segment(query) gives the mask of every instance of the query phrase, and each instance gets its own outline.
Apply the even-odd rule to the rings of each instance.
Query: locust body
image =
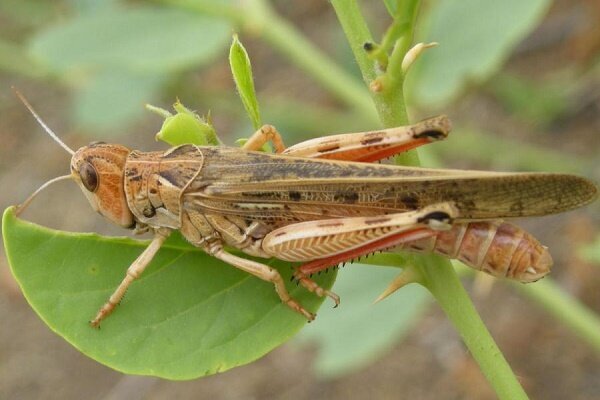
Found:
[[[442,116],[410,126],[378,131],[333,136],[307,141],[286,149],[277,131],[272,126],[265,126],[255,133],[243,148],[185,145],[162,152],[132,151],[122,145],[93,143],[73,153],[70,177],[77,182],[95,210],[116,224],[139,232],[152,231],[155,239],[129,268],[125,278],[90,324],[97,326],[118,304],[130,283],[140,275],[172,231],[179,230],[188,241],[211,255],[273,284],[281,301],[310,320],[315,317],[290,296],[278,271],[266,265],[229,253],[226,247],[233,247],[253,256],[300,262],[294,276],[304,287],[320,296],[329,296],[338,304],[338,296],[320,287],[309,278],[310,274],[373,252],[400,247],[415,251],[432,251],[461,260],[476,269],[526,282],[537,280],[549,272],[551,259],[546,249],[520,228],[500,221],[505,218],[542,215],[565,211],[588,203],[596,197],[596,185],[577,176],[554,174],[522,174],[416,168],[368,163],[447,136],[450,128],[449,120]],[[256,151],[267,141],[272,141],[279,155]]]

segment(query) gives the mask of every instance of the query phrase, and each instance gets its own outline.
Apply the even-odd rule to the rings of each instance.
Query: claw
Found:
[[[298,302],[291,298],[286,301],[287,305],[288,306],[295,311],[301,314],[310,322],[316,318],[316,314],[314,314],[310,312],[301,306]]]
[[[334,304],[333,308],[337,308],[339,306],[340,302],[340,298],[337,294],[327,290],[325,291],[325,295],[332,299],[335,304]]]

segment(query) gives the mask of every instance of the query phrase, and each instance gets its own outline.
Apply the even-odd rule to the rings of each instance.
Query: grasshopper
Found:
[[[171,232],[178,229],[188,241],[216,258],[273,284],[281,301],[310,321],[316,317],[290,296],[278,271],[264,264],[227,252],[227,245],[252,256],[302,263],[292,275],[303,287],[321,297],[328,296],[338,305],[340,300],[336,294],[320,287],[310,278],[311,274],[374,252],[395,248],[417,251],[431,251],[459,260],[476,269],[523,282],[537,281],[551,270],[552,260],[546,248],[532,236],[517,226],[501,221],[505,218],[544,215],[566,211],[590,203],[597,195],[597,187],[586,179],[572,175],[541,173],[509,173],[418,168],[371,163],[418,146],[446,138],[451,127],[447,116],[434,117],[409,126],[365,132],[344,134],[309,140],[287,148],[274,126],[266,125],[253,134],[243,147],[181,145],[162,152],[142,152],[117,144],[94,142],[75,151],[66,146],[44,123],[24,97],[16,93],[47,133],[72,155],[69,174],[49,181],[29,197],[18,209],[19,214],[42,189],[59,180],[72,179],[79,185],[93,209],[114,223],[137,233],[151,231],[154,236],[150,244],[128,268],[124,279],[90,323],[95,328],[118,306],[130,284],[141,275]],[[267,142],[273,143],[276,154],[257,151]]]

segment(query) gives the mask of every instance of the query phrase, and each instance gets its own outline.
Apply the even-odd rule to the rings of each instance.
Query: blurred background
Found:
[[[67,171],[69,156],[40,129],[9,88],[19,87],[39,113],[70,147],[77,148],[93,140],[114,141],[139,150],[165,149],[167,145],[153,141],[162,119],[144,110],[144,102],[167,108],[177,99],[203,115],[209,112],[219,135],[229,145],[253,130],[235,90],[227,57],[232,32],[238,32],[250,55],[263,121],[277,126],[288,144],[327,134],[374,129],[379,126],[365,90],[362,102],[332,87],[285,49],[291,44],[266,25],[276,22],[294,30],[342,69],[351,93],[363,91],[360,74],[330,4],[322,0],[242,2],[245,7],[264,6],[274,9],[276,19],[269,20],[254,12],[222,13],[222,6],[239,6],[236,1],[76,1],[2,0],[0,8],[0,208],[21,202],[40,184]],[[25,302],[2,254],[0,263],[0,397],[8,399],[69,399],[258,398],[289,399],[408,398],[429,399],[496,398],[445,316],[422,289],[407,286],[377,306],[370,305],[398,270],[354,265],[340,272],[334,289],[345,301],[336,311],[324,306],[316,322],[306,327],[297,338],[250,365],[194,381],[172,382],[156,378],[124,376],[84,356],[48,329]],[[423,1],[415,41],[438,41],[440,46],[427,52],[407,75],[406,94],[412,121],[443,112],[451,117],[455,126],[449,140],[420,150],[423,166],[518,171],[572,172],[600,181],[600,3],[592,0],[478,1]],[[523,285],[509,285],[466,273],[464,282],[485,322],[525,388],[534,399],[591,399],[600,397],[600,345],[583,338],[550,313]],[[562,215],[518,221],[551,249],[555,264],[552,276],[563,289],[597,314],[600,310],[600,217],[597,204]],[[95,213],[74,184],[61,182],[42,194],[23,217],[56,229],[124,235]],[[392,21],[382,1],[371,0],[360,3],[377,41]]]

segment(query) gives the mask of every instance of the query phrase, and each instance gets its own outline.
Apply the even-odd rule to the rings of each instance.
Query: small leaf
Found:
[[[172,107],[178,112],[174,115],[166,117],[160,130],[156,135],[156,140],[161,140],[173,146],[189,143],[204,146],[215,146],[221,144],[213,127],[208,119],[204,119],[178,102]]]
[[[30,305],[50,328],[82,352],[97,361],[124,373],[157,376],[176,380],[191,379],[219,372],[253,361],[289,339],[307,323],[305,319],[281,303],[272,285],[213,258],[187,243],[178,235],[168,239],[142,276],[132,284],[123,301],[111,316],[104,321],[100,330],[92,329],[88,323],[125,275],[126,268],[141,253],[148,242],[119,237],[112,238],[91,234],[61,232],[42,227],[16,218],[12,207],[3,214],[4,244],[12,272]],[[292,296],[313,312],[323,300],[302,288],[289,284]],[[291,273],[290,263],[266,260],[268,264],[276,267],[288,281]],[[317,277],[319,284],[329,288],[335,277],[335,272]]]
[[[463,0],[438,2],[429,16],[430,21],[424,25],[430,26],[426,41],[437,41],[441,44],[435,51],[427,52],[415,66],[411,76],[407,81],[410,86],[407,92],[419,105],[442,106],[453,99],[468,85],[482,82],[495,73],[509,56],[513,48],[536,26],[551,4],[550,0],[533,0],[529,1],[513,0],[500,1],[490,0]]]
[[[55,25],[34,37],[30,45],[31,54],[49,68],[60,73],[65,73],[75,69],[97,68],[126,69],[131,71],[161,73],[205,63],[215,58],[226,45],[230,27],[227,22],[215,18],[173,9],[148,7],[139,7],[128,9],[111,8],[69,20],[65,24]]]
[[[245,49],[239,40],[237,35],[234,35],[230,50],[229,59],[233,77],[241,99],[255,129],[257,129],[262,125],[261,122],[258,103],[256,96],[250,60]]]
[[[398,269],[361,265],[363,264],[351,264],[337,277],[334,290],[342,297],[342,305],[333,311],[325,307],[320,312],[319,318],[302,331],[298,337],[303,342],[317,343],[318,350],[315,366],[318,375],[332,378],[357,370],[372,362],[401,340],[403,336],[426,308],[430,297],[425,289],[417,285],[411,285],[403,288],[379,303],[372,304],[376,297],[398,273]]]

